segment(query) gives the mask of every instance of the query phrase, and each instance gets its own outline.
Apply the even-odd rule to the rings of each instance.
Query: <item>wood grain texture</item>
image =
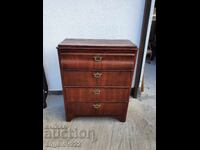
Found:
[[[83,116],[110,116],[115,117],[121,121],[122,122],[124,122],[126,119],[126,115],[127,111],[128,103],[99,103],[101,102],[95,103],[71,103],[68,102],[66,103],[67,121],[71,121],[74,117]],[[99,107],[100,108],[96,108],[93,106],[98,105]]]
[[[65,54],[61,54],[61,63],[64,70],[65,68],[72,69],[97,69],[118,70],[123,69],[130,70],[134,68],[134,63],[135,54],[118,54],[100,53],[89,53],[91,54],[83,53],[63,53]],[[95,61],[96,56],[97,57],[99,57],[102,59],[99,61]]]
[[[128,47],[133,48],[131,47],[136,47],[136,45],[134,45],[131,41],[127,40],[113,40],[97,39],[65,39],[65,40],[61,42],[58,46],[60,47],[65,46],[63,47],[70,46],[77,46],[75,47],[79,46],[83,47],[84,46],[88,46],[95,47],[93,46],[102,47]]]
[[[64,97],[66,117],[66,121],[71,121],[74,117],[81,116],[114,116],[122,122],[125,122],[132,79],[133,74],[136,60],[137,50],[136,46],[128,40],[99,40],[77,39],[67,39],[58,45],[58,51],[62,82]]]
[[[80,88],[65,88],[66,98],[69,100],[67,101],[78,102],[114,102],[124,102],[125,100],[127,103],[129,98],[130,92],[129,88],[101,88],[97,87],[93,88],[82,88],[78,87]]]
[[[65,71],[67,70],[63,71],[63,85],[66,86],[125,86],[129,87],[132,80],[132,76],[133,72],[127,71],[100,71],[102,70],[96,71]],[[95,78],[95,74],[97,73],[101,73],[101,75],[99,78]],[[117,77],[117,81],[116,79]]]

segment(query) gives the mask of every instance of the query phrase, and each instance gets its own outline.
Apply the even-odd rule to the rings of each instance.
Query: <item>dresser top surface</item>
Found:
[[[93,46],[98,47],[127,47],[136,48],[136,45],[131,42],[132,41],[127,40],[115,39],[117,40],[98,39],[65,39],[65,40],[61,42],[58,46],[85,46],[89,47],[87,46],[95,47]]]

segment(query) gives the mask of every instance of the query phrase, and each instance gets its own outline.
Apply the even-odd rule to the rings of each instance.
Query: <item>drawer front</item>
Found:
[[[135,54],[106,54],[100,53],[102,54],[98,54],[92,53],[94,54],[88,53],[89,54],[81,53],[62,53],[64,54],[60,54],[61,64],[62,68],[73,69],[100,69],[121,70],[119,69],[125,70],[123,69],[129,70],[133,70],[134,68],[135,58]]]
[[[128,103],[66,103],[67,112],[70,114],[71,113],[78,116],[98,116],[96,115],[105,116],[103,115],[118,116],[122,115],[127,112]]]
[[[133,72],[127,71],[94,71],[90,72],[84,71],[63,71],[63,82],[64,86],[127,86],[131,85],[131,83]]]
[[[130,93],[129,88],[65,88],[65,96],[67,101],[70,102],[88,102],[95,101],[116,102],[120,102],[127,101],[128,103]]]

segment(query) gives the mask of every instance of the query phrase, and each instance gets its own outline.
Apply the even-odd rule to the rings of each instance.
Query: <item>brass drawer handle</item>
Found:
[[[93,108],[98,109],[101,107],[101,104],[93,104]]]
[[[102,57],[100,56],[94,56],[94,61],[98,62],[102,61]]]
[[[99,90],[101,89],[94,89],[93,91],[95,95],[99,95],[101,91]]]
[[[102,75],[102,73],[97,72],[93,74],[94,78],[99,79]]]

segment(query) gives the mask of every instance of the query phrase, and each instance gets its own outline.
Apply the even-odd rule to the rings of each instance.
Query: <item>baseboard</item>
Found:
[[[61,90],[57,90],[55,91],[48,91],[48,94],[51,95],[62,95],[62,91]]]

